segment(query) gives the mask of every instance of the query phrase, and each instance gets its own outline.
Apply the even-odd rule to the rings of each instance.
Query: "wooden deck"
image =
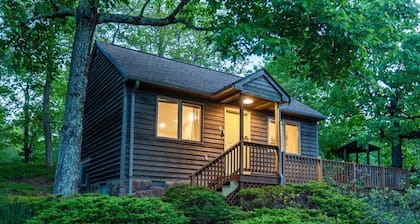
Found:
[[[200,169],[191,176],[191,185],[203,186],[218,190],[231,181],[239,181],[244,186],[259,186],[280,184],[281,176],[284,184],[299,183],[306,183],[312,181],[317,181],[328,180],[340,185],[350,184],[354,186],[360,186],[366,188],[376,188],[403,189],[409,185],[409,179],[408,170],[396,168],[389,168],[381,166],[364,165],[353,163],[325,160],[320,158],[308,157],[298,155],[282,153],[279,158],[278,149],[276,146],[272,146],[247,142],[239,142],[212,161]]]

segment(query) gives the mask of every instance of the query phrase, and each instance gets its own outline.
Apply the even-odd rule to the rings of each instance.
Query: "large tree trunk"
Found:
[[[24,94],[24,136],[23,143],[24,158],[26,163],[29,163],[30,161],[31,147],[29,139],[30,138],[29,133],[30,116],[29,105],[30,100],[29,99],[29,85],[27,82],[25,87]]]
[[[50,68],[51,64],[50,62],[47,69],[47,73],[46,78],[44,85],[43,98],[43,108],[42,121],[44,130],[45,146],[45,161],[46,167],[50,168],[51,167],[53,166],[52,149],[52,138],[51,129],[50,108],[50,99],[51,85],[52,79],[51,66]]]
[[[402,168],[402,160],[403,162],[402,155],[402,139],[400,138],[397,139],[392,141],[392,167],[395,167]]]
[[[82,128],[83,108],[86,92],[87,72],[90,59],[90,50],[94,32],[96,27],[97,14],[97,10],[94,6],[94,0],[80,0],[77,10],[76,21],[76,30],[71,59],[70,73],[63,125],[61,135],[59,146],[59,156],[55,178],[53,193],[65,196],[70,196],[78,193],[79,175],[80,158],[82,139]]]
[[[392,132],[391,137],[392,137],[391,141],[392,157],[392,167],[395,167],[402,168],[402,148],[401,127],[398,119],[396,119],[398,110],[397,106],[399,97],[399,93],[395,93],[395,95],[391,98],[390,102],[389,111],[392,122],[392,126],[391,128]]]

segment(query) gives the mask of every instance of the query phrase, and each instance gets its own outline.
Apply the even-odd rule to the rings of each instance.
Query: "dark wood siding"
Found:
[[[252,111],[251,112],[251,141],[256,143],[263,144],[267,144],[268,142],[268,115],[265,114],[260,112]]]
[[[306,156],[317,157],[319,154],[317,146],[317,122],[304,120],[290,117],[283,117],[283,120],[288,121],[290,121],[298,123],[300,128],[300,139],[301,155]]]
[[[260,77],[244,84],[242,88],[242,92],[245,93],[266,99],[280,100],[281,96],[277,91],[269,82],[266,77],[262,76],[260,76]]]
[[[190,175],[201,167],[208,163],[205,159],[205,155],[210,161],[223,152],[223,140],[220,136],[219,126],[223,127],[223,107],[217,104],[202,102],[197,102],[203,106],[203,114],[204,118],[203,129],[203,143],[198,143],[167,139],[160,138],[156,137],[156,106],[157,94],[147,91],[141,91],[136,94],[134,143],[134,155],[133,170],[134,178],[147,179],[151,179],[155,181],[187,181]]]
[[[96,51],[96,55],[91,68],[88,82],[83,125],[84,125],[81,157],[83,161],[88,161],[84,166],[83,171],[89,175],[89,180],[91,184],[102,181],[115,178],[119,178],[120,170],[121,129],[122,120],[123,78],[111,63],[100,51]]]
[[[224,119],[225,107],[233,108],[233,105],[227,105],[210,102],[203,100],[192,100],[199,104],[203,105],[203,143],[197,143],[165,139],[156,137],[156,101],[159,93],[146,90],[142,90],[136,94],[135,123],[134,156],[133,173],[135,178],[146,179],[150,179],[154,181],[188,181],[191,174],[221,154],[224,150],[224,139],[220,136],[221,132],[220,129],[224,127]],[[257,142],[263,144],[267,144],[267,115],[262,113],[250,110],[251,114],[251,138],[253,142]],[[163,96],[169,96],[184,100],[191,100],[188,96],[177,95],[166,92]],[[207,155],[208,161],[204,160]]]

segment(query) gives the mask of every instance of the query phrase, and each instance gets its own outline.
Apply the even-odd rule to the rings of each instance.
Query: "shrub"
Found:
[[[27,222],[32,224],[43,223],[58,223],[62,224],[71,223],[188,223],[188,219],[181,213],[173,209],[173,205],[163,202],[157,198],[145,198],[119,197],[92,195],[92,194],[65,199],[63,198],[49,198],[41,202],[36,203],[32,206],[36,214],[34,218],[31,219]]]
[[[170,202],[177,208],[183,211],[186,216],[191,219],[191,223],[203,224],[208,223],[228,223],[232,221],[233,217],[229,207],[226,203],[223,197],[215,192],[203,187],[193,187],[186,185],[181,185],[170,188],[163,197],[163,201]]]
[[[381,190],[372,190],[364,199],[365,202],[371,204],[375,209],[370,211],[370,215],[378,220],[378,223],[393,223],[397,224],[404,223],[419,223],[420,217],[420,186],[415,188],[409,188],[406,192],[390,191],[385,192]]]
[[[368,215],[372,207],[353,196],[340,193],[339,190],[324,183],[312,183],[299,185],[277,186],[271,186],[259,189],[245,189],[240,191],[239,195],[242,199],[243,209],[248,210],[265,207],[268,208],[277,208],[275,209],[290,207],[306,209],[315,209],[320,210],[329,217],[335,218],[338,222],[351,223],[373,223],[374,221]]]
[[[258,209],[251,211],[247,213],[247,219],[235,223],[242,224],[252,224],[256,223],[273,224],[286,224],[293,223],[291,224],[308,223],[318,224],[325,223],[337,223],[337,221],[322,214],[321,211],[315,210],[294,208],[290,207],[285,209],[270,209],[266,208]]]
[[[32,217],[32,212],[28,206],[25,203],[21,202],[16,198],[13,201],[7,204],[4,204],[0,206],[0,223],[16,224],[23,223],[28,219]]]

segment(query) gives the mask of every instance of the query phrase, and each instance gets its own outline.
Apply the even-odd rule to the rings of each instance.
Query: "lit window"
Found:
[[[158,100],[157,119],[157,136],[178,139],[194,141],[201,141],[202,110],[201,106],[187,103],[183,103],[180,101],[174,100],[160,99]],[[181,117],[177,112],[181,110]],[[179,125],[183,125],[180,128]],[[179,130],[182,133],[178,133]]]
[[[287,153],[299,154],[300,153],[299,146],[299,126],[296,124],[286,124],[285,127],[285,149]]]
[[[182,139],[186,140],[199,141],[201,140],[201,107],[199,106],[188,104],[183,104],[182,111]]]
[[[177,138],[178,136],[178,103],[176,102],[171,101],[163,99],[159,99],[158,104],[157,128],[157,136],[164,137],[173,138]]]
[[[276,124],[274,119],[270,118],[269,117],[268,124],[268,144],[271,145],[277,145],[276,142],[277,137],[276,134],[277,134],[276,129]]]

